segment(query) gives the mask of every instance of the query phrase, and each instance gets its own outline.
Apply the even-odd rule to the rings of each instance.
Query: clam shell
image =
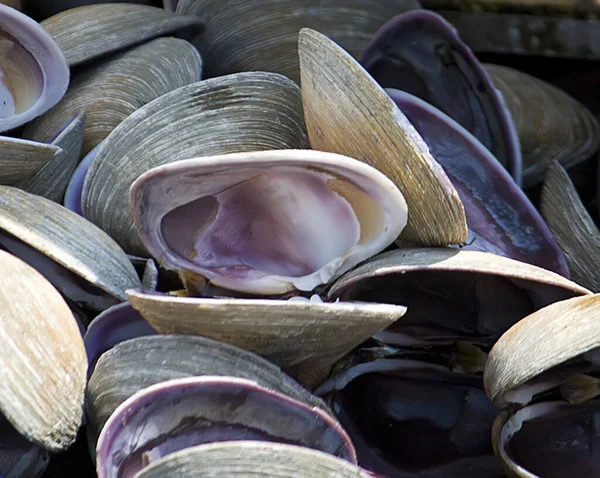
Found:
[[[29,124],[24,131],[24,137],[37,141],[45,141],[53,132],[78,111],[86,111],[85,135],[81,157],[87,154],[104,139],[119,124],[136,110],[151,101],[175,89],[200,80],[202,67],[202,61],[196,49],[184,40],[172,38],[159,38],[111,58],[103,63],[86,70],[74,78],[70,88],[63,100],[46,114]]]
[[[9,186],[0,186],[0,228],[29,246],[44,254],[57,263],[102,290],[120,300],[126,300],[124,290],[133,287],[140,287],[141,284],[135,270],[125,254],[109,236],[88,221],[54,202]]]
[[[41,24],[44,28],[56,41],[62,50],[70,67],[104,55],[108,53],[114,52],[187,27],[194,27],[200,31],[203,29],[203,21],[198,17],[192,16],[176,15],[160,8],[130,3],[113,3],[82,6],[65,11],[44,20]]]
[[[4,136],[0,136],[0,184],[14,186],[30,179],[34,176],[45,166],[52,161],[59,158],[63,153],[62,148],[51,144],[47,144]]]
[[[377,334],[376,338],[386,343],[405,345],[408,336],[413,343],[417,337],[425,343],[447,343],[463,336],[473,341],[486,343],[497,338],[515,323],[531,312],[556,301],[579,295],[590,295],[590,291],[557,274],[532,265],[485,252],[444,248],[413,248],[387,252],[376,256],[343,276],[334,283],[328,293],[328,300],[365,300],[383,302],[401,303],[408,308],[406,315],[387,330]],[[447,317],[439,317],[443,312],[442,306],[451,310]],[[434,329],[434,337],[424,336],[424,331]],[[467,329],[461,326],[461,320],[468,320]]]
[[[207,336],[249,350],[267,358],[309,388],[317,387],[328,375],[336,361],[348,352],[401,317],[406,311],[405,307],[383,304],[323,303],[252,299],[210,299],[178,297],[147,293],[130,289],[127,293],[131,303],[159,333],[172,333]]]
[[[0,3],[1,4],[5,5],[18,10],[21,10],[21,0],[2,0]]]
[[[190,446],[219,441],[246,439],[274,441],[300,445],[326,452],[356,464],[356,453],[346,433],[331,416],[317,408],[310,408],[305,404],[290,397],[262,387],[255,382],[235,377],[222,377],[206,376],[170,380],[147,388],[135,394],[118,407],[108,420],[99,438],[97,448],[97,470],[99,478],[120,477],[125,470],[138,471],[154,459]]]
[[[63,205],[68,209],[83,217],[83,213],[81,205],[82,191],[85,178],[90,167],[101,144],[101,143],[95,147],[81,160],[72,174],[67,185],[64,196]]]
[[[24,438],[10,423],[5,417],[0,416],[0,446],[2,450],[1,454],[0,473],[7,478],[38,478],[42,477],[48,466],[50,459],[50,453],[46,450]]]
[[[484,373],[484,383],[488,396],[498,406],[506,406],[517,398],[512,392],[540,374],[575,357],[600,347],[600,330],[597,321],[600,310],[600,294],[595,294],[557,302],[535,312],[517,323],[502,336],[490,351]],[[523,397],[518,397],[520,403]]]
[[[198,275],[223,288],[262,295],[274,295],[296,290],[310,291],[347,271],[360,262],[385,249],[399,236],[407,221],[407,208],[401,193],[388,178],[370,166],[345,156],[310,150],[281,150],[231,154],[180,161],[149,170],[136,180],[130,189],[130,208],[137,231],[145,246],[164,268],[184,273],[187,277]],[[198,220],[189,219],[189,210],[199,210],[210,199],[217,202],[214,217],[198,215]],[[210,235],[239,237],[239,248],[208,237],[204,246],[196,242]],[[236,200],[221,195],[242,182],[247,186]],[[332,245],[331,234],[347,234],[352,241],[338,241],[343,247]],[[274,236],[279,237],[279,244],[266,251],[262,245]],[[207,247],[215,257],[203,259],[202,252]],[[253,215],[253,220],[244,222],[247,215]],[[313,207],[321,207],[323,211],[315,212]],[[263,225],[276,220],[277,225]],[[261,197],[262,189],[270,190]],[[298,241],[289,235],[304,238]],[[314,206],[299,206],[303,202]],[[230,222],[242,222],[237,227]],[[242,266],[251,270],[244,273]]]
[[[374,476],[346,461],[320,451],[293,445],[266,442],[244,441],[233,441],[201,445],[185,449],[153,462],[137,474],[135,478],[205,478],[218,476],[264,478],[287,478],[293,475],[309,478],[368,478]]]
[[[424,245],[445,245],[463,242],[467,237],[467,227],[463,205],[457,193],[441,167],[429,153],[427,146],[404,115],[391,99],[350,55],[328,38],[313,30],[302,28],[299,38],[299,52],[302,82],[302,98],[309,138],[313,149],[332,152],[358,159],[380,170],[396,184],[404,196],[410,213],[408,223],[401,236],[405,240]]]
[[[59,147],[62,151],[53,159],[44,165],[36,174],[26,181],[17,186],[29,193],[38,195],[56,202],[62,201],[69,180],[79,161],[84,138],[84,130],[86,123],[85,112],[76,115],[58,135],[53,141],[49,134],[39,141],[52,141],[52,145]]]
[[[3,272],[0,276],[0,334],[4,339],[0,354],[0,409],[15,428],[27,439],[52,451],[65,450],[75,441],[78,429],[81,423],[85,384],[86,359],[84,345],[76,322],[68,306],[53,286],[37,271],[19,259],[0,250],[0,264]]]
[[[218,76],[243,71],[267,71],[280,73],[299,83],[300,77],[297,52],[298,32],[303,27],[308,27],[328,35],[356,58],[374,32],[390,17],[420,6],[417,0],[389,0],[382,2],[371,0],[259,0],[250,1],[236,0],[224,4],[218,0],[178,0],[177,13],[185,15],[197,15],[206,19],[206,31],[195,39],[195,43],[206,59],[208,76]]]
[[[2,66],[0,77],[4,78],[0,84],[0,97],[2,101],[0,111],[0,131],[5,131],[21,126],[54,106],[63,96],[69,86],[69,68],[59,46],[44,28],[27,16],[10,7],[0,4],[0,55]]]
[[[540,200],[540,210],[549,227],[565,255],[572,277],[574,281],[595,292],[600,292],[600,278],[597,273],[600,268],[600,232],[583,204],[574,186],[565,170],[555,161],[548,168]]]
[[[553,160],[559,161],[565,168],[569,168],[592,156],[600,147],[600,125],[590,111],[563,91],[539,79],[525,73],[504,66],[487,64],[485,67],[497,88],[502,92],[505,101],[510,111],[518,133],[523,155],[523,187],[531,187],[541,181],[546,170]]]
[[[82,203],[84,215],[112,236],[130,255],[147,256],[146,251],[135,229],[128,204],[130,186],[140,175],[154,167],[197,156],[209,156],[229,153],[277,149],[302,149],[308,146],[302,115],[300,89],[290,80],[276,73],[248,72],[211,79],[185,86],[164,95],[137,110],[118,126],[103,142],[86,176],[82,196]]]
[[[100,357],[94,371],[89,380],[86,395],[88,425],[96,436],[119,405],[136,393],[152,385],[172,379],[204,375],[221,376],[233,376],[253,380],[263,387],[287,395],[312,407],[317,407],[328,412],[328,409],[322,400],[311,394],[270,362],[250,352],[231,345],[202,337],[175,335],[138,337],[119,343]],[[138,367],[141,362],[144,366]]]

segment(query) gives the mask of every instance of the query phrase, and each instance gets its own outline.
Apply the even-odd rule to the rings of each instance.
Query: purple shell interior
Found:
[[[82,204],[81,206],[82,197],[82,193],[85,177],[96,155],[96,154],[102,143],[100,143],[95,147],[84,157],[75,170],[67,186],[63,203],[66,208],[78,214],[83,217]]]
[[[170,453],[189,447],[206,443],[236,440],[254,440],[279,442],[304,446],[326,452],[356,464],[355,450],[345,432],[329,415],[319,409],[310,407],[287,396],[267,390],[250,381],[226,377],[196,377],[168,381],[143,390],[126,401],[114,412],[102,431],[97,448],[97,468],[99,478],[118,477],[132,477],[138,471],[151,462]]]
[[[90,324],[84,336],[84,341],[88,358],[88,377],[90,377],[94,370],[97,361],[103,353],[109,350],[117,344],[130,339],[143,336],[156,335],[156,330],[128,303],[120,303],[107,309],[96,317]]]
[[[425,10],[413,10],[392,18],[377,32],[361,53],[360,62],[381,86],[399,89],[411,93],[432,104],[447,114],[478,138],[484,146],[488,148],[519,184],[521,180],[521,153],[519,141],[512,119],[500,93],[495,87],[490,77],[472,52],[460,39],[454,27],[438,14]]]
[[[424,139],[436,161],[441,164],[457,191],[463,203],[469,229],[469,245],[464,248],[489,252],[536,265],[569,277],[569,270],[563,253],[543,219],[527,197],[491,154],[475,137],[446,115],[431,105],[410,94],[397,90],[387,90],[391,97]]]

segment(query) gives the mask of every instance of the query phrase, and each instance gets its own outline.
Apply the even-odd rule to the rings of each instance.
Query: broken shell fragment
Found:
[[[470,133],[435,107],[408,93],[393,89],[386,90],[426,142],[432,155],[443,168],[455,187],[463,203],[469,230],[469,240],[467,245],[460,248],[489,252],[536,265],[568,277],[569,270],[563,253],[545,222],[528,198],[487,149]]]
[[[4,415],[25,438],[51,451],[61,451],[67,449],[75,440],[82,417],[85,383],[86,358],[84,344],[76,322],[68,306],[58,292],[41,274],[21,260],[0,250],[0,265],[3,272],[0,276],[0,336],[4,337],[3,346],[0,350],[0,409]]]
[[[250,472],[253,478],[280,478],[289,477],[292,473],[303,478],[372,478],[372,475],[345,460],[335,457],[330,454],[309,448],[279,443],[250,441],[233,441],[201,445],[178,451],[152,463],[137,474],[135,478],[205,478],[220,476],[247,478]]]
[[[69,69],[62,51],[57,43],[42,26],[27,16],[10,7],[0,4],[0,131],[6,131],[22,125],[53,107],[64,96],[69,84]]]
[[[400,303],[407,306],[407,314],[387,329],[375,335],[378,340],[395,345],[446,344],[461,340],[491,345],[511,326],[531,313],[554,302],[581,295],[590,295],[590,291],[550,271],[528,264],[485,252],[444,248],[414,248],[387,252],[376,256],[343,276],[333,284],[328,294],[328,300],[339,299],[343,302],[351,300],[381,303]]]
[[[177,15],[160,8],[132,3],[117,3],[115,4],[99,4],[82,6],[62,12],[43,21],[41,25],[55,40],[63,51],[69,66],[71,67],[106,54],[117,51],[184,28],[193,27],[202,32],[204,25],[200,17]],[[80,33],[85,30],[85,36]]]
[[[394,17],[379,30],[361,54],[361,63],[381,86],[405,91],[418,97],[442,111],[475,136],[509,172],[518,185],[521,181],[521,154],[518,137],[508,109],[490,77],[472,52],[460,39],[455,28],[438,14],[427,10],[416,10]]]
[[[73,78],[69,90],[63,99],[52,109],[26,127],[23,137],[38,141],[46,141],[48,136],[67,121],[73,114],[85,110],[86,114],[85,135],[82,156],[86,155],[105,138],[111,131],[136,110],[160,96],[185,85],[201,80],[202,62],[196,49],[186,41],[174,38],[159,38],[110,58],[106,61],[85,70]]]
[[[523,187],[531,187],[542,181],[547,168],[555,160],[567,169],[591,157],[600,147],[600,126],[592,113],[585,107],[559,88],[528,74],[505,66],[486,64],[485,68],[491,77],[496,87],[501,91],[514,122],[519,136],[523,157]]]
[[[331,40],[316,31],[304,28],[300,32],[298,49],[300,58],[302,84],[302,100],[310,143],[313,149],[341,154],[360,160],[378,169],[391,179],[405,197],[410,213],[408,223],[401,237],[416,244],[441,246],[463,242],[467,237],[467,228],[463,206],[457,193],[441,167],[430,154],[426,145],[405,116],[385,92],[349,54]]]
[[[233,290],[265,295],[281,294],[293,290],[311,291],[386,248],[399,236],[407,221],[407,209],[403,196],[390,180],[377,170],[359,161],[336,154],[307,150],[281,150],[233,154],[180,161],[153,169],[140,176],[131,187],[130,202],[134,221],[140,237],[146,248],[162,267],[190,275],[195,274],[208,279],[215,285]]]
[[[115,128],[103,142],[86,176],[82,194],[82,206],[85,216],[108,233],[130,254],[141,256],[148,255],[136,231],[129,208],[129,191],[132,184],[139,176],[152,168],[180,160],[197,157],[249,151],[307,148],[308,144],[302,113],[300,88],[290,80],[276,73],[246,72],[197,82],[167,93],[137,110]]]
[[[99,478],[131,476],[152,462],[173,452],[196,445],[221,441],[242,440],[272,441],[304,446],[326,452],[355,464],[356,460],[355,451],[346,433],[334,419],[317,408],[312,408],[288,396],[263,388],[255,382],[240,378],[207,376],[170,380],[147,388],[139,392],[120,405],[109,419],[99,437],[97,449],[97,470]]]
[[[129,301],[159,333],[172,333],[207,336],[252,351],[270,360],[310,389],[315,388],[328,376],[335,362],[354,348],[404,315],[406,308],[389,304],[325,303],[263,299],[209,299],[172,296],[128,290]],[[337,340],[331,341],[333,335]]]

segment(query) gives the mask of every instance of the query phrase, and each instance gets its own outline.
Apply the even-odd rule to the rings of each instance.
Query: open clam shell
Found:
[[[137,109],[168,92],[201,79],[202,61],[196,49],[184,40],[172,38],[158,38],[109,59],[105,62],[86,70],[74,78],[69,90],[61,102],[47,113],[29,124],[24,131],[24,137],[32,140],[43,141],[57,128],[76,112],[86,111],[85,133],[82,156],[87,154],[104,139],[119,124]]]
[[[600,147],[600,126],[592,113],[582,105],[563,91],[539,79],[520,71],[505,66],[486,64],[485,67],[497,88],[501,91],[510,111],[518,133],[523,154],[523,187],[530,187],[540,182],[552,161],[557,160],[567,169],[591,157]]]
[[[200,17],[192,16],[176,15],[160,8],[132,3],[114,3],[82,6],[62,12],[43,21],[41,25],[53,37],[60,47],[70,67],[112,52],[117,51],[184,28],[192,27],[201,32],[204,26]]]
[[[187,277],[193,274],[206,278],[218,286],[233,290],[264,295],[282,294],[294,290],[311,291],[386,248],[399,236],[407,221],[407,209],[403,196],[391,181],[377,170],[359,161],[336,154],[307,150],[282,150],[232,154],[180,161],[153,169],[140,176],[131,187],[130,198],[131,212],[140,237],[146,248],[164,268],[176,270]]]
[[[411,94],[389,88],[387,91],[424,139],[437,162],[444,168],[462,200],[469,229],[469,242],[463,248],[490,252],[539,266],[568,277],[569,271],[564,255],[543,218],[520,188],[487,149],[471,134],[439,110]]]
[[[298,148],[308,148],[308,143],[303,122],[300,89],[290,80],[278,74],[262,72],[249,72],[211,79],[185,86],[164,95],[137,110],[118,126],[103,142],[86,176],[82,194],[82,205],[85,216],[111,235],[129,253],[140,256],[148,255],[137,234],[129,208],[129,188],[139,176],[152,168],[180,160],[201,156],[210,156],[235,152]]]
[[[402,90],[417,96],[444,112],[477,138],[509,172],[518,185],[521,180],[521,154],[518,137],[509,112],[490,77],[472,52],[460,39],[455,28],[438,14],[427,10],[415,10],[392,18],[378,31],[369,44],[361,53],[361,63],[366,69],[382,86]]]
[[[69,86],[69,69],[61,48],[42,26],[27,16],[10,7],[0,4],[0,25],[1,29],[0,40],[0,131],[6,131],[24,124],[53,107],[63,96]]]
[[[0,334],[4,339],[0,354],[0,376],[2,383],[0,390],[0,409],[4,415],[25,438],[52,451],[63,451],[74,442],[81,422],[84,396],[86,363],[85,350],[78,326],[68,306],[54,287],[37,271],[19,259],[0,250],[0,264],[3,272],[0,276]]]
[[[9,186],[0,186],[0,228],[4,233],[0,243],[31,264],[42,269],[42,273],[68,296],[71,287],[76,286],[75,293],[84,292],[83,301],[89,306],[97,310],[101,310],[113,304],[126,299],[125,289],[141,286],[138,275],[126,255],[110,237],[88,221],[60,205],[42,197],[25,192]],[[72,284],[73,277],[79,277],[82,284]],[[66,269],[69,273],[68,277],[63,277]],[[36,264],[39,255],[42,262]],[[60,266],[57,271],[54,264]],[[44,261],[44,255],[48,260]]]
[[[564,252],[573,280],[595,292],[600,292],[600,278],[597,273],[600,268],[600,232],[581,200],[574,186],[567,173],[555,160],[548,168],[540,200],[540,210],[558,243]]]
[[[597,381],[593,376],[599,369],[600,336],[597,319],[600,308],[600,293],[591,296],[574,298],[553,304],[532,314],[517,324],[501,337],[490,352],[484,374],[484,382],[488,395],[497,405],[526,404],[523,408],[508,411],[497,418],[493,436],[496,452],[511,476],[536,478],[540,476],[551,478],[568,475],[583,476],[588,473],[593,475],[597,469],[597,456],[593,451],[599,437],[596,424],[600,405]],[[551,393],[559,387],[560,395]]]
[[[394,182],[405,197],[410,213],[408,223],[401,238],[423,245],[444,245],[463,242],[467,237],[467,229],[463,206],[457,193],[441,167],[430,154],[427,147],[414,128],[386,93],[350,55],[334,42],[316,31],[305,28],[300,31],[299,49],[302,83],[302,98],[309,138],[313,149],[341,154],[360,160],[380,170]]]
[[[97,469],[99,478],[107,478],[121,476],[132,476],[146,465],[172,452],[200,444],[234,440],[252,440],[280,442],[303,446],[326,452],[355,464],[356,454],[348,436],[338,423],[326,413],[287,396],[264,388],[252,381],[233,377],[217,377],[207,376],[170,380],[144,389],[121,404],[109,419],[99,437],[97,448]]]
[[[177,13],[185,15],[198,15],[205,19],[207,24],[206,31],[194,40],[196,45],[206,58],[208,76],[218,76],[243,71],[268,71],[280,73],[299,83],[300,78],[297,51],[298,33],[301,28],[308,27],[328,35],[356,58],[374,32],[390,17],[420,6],[417,0],[388,0],[384,2],[369,0],[329,0],[325,2],[318,0],[235,0],[224,4],[218,0],[178,0]]]
[[[333,284],[328,294],[329,301],[335,299],[390,303],[400,303],[407,306],[407,312],[403,318],[375,337],[384,342],[396,345],[433,344],[448,344],[460,339],[490,345],[514,324],[536,310],[558,301],[581,295],[588,295],[592,292],[559,275],[535,266],[486,252],[440,248],[416,248],[386,252],[371,259],[343,276]]]
[[[203,337],[176,335],[160,335],[139,337],[119,343],[100,357],[89,381],[86,393],[86,408],[88,420],[88,431],[94,440],[118,406],[136,393],[152,385],[172,379],[206,375],[217,376],[233,376],[253,380],[261,386],[301,401],[312,407],[317,407],[330,413],[323,401],[310,393],[272,363],[244,349]],[[144,366],[138,367],[141,362]]]
[[[351,350],[404,315],[405,307],[384,304],[324,303],[297,301],[246,299],[211,299],[176,297],[130,290],[128,294],[130,302],[159,333],[172,333],[207,336],[251,351],[269,359],[310,389],[318,386],[328,375],[336,361]]]
[[[279,443],[248,441],[233,441],[201,445],[185,449],[152,463],[137,474],[135,478],[206,478],[216,476],[266,478],[284,478],[296,474],[305,478],[372,478],[371,474],[344,460],[314,449]]]
[[[40,141],[50,141],[62,150],[57,156],[43,166],[29,179],[17,186],[29,193],[38,195],[56,202],[61,202],[70,178],[78,164],[83,144],[86,119],[85,113],[79,113],[74,117],[60,133],[53,138],[48,134]]]

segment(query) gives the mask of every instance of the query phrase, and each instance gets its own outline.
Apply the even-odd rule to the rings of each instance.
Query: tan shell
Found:
[[[517,323],[500,338],[489,353],[484,372],[484,385],[489,398],[499,407],[507,405],[510,401],[506,395],[540,374],[568,360],[600,346],[600,327],[598,327],[598,317],[600,313],[600,294],[595,294],[557,302],[535,312]]]
[[[559,161],[565,168],[569,168],[590,157],[600,148],[600,126],[592,113],[586,108],[563,91],[539,79],[517,70],[502,66],[486,64],[485,68],[490,75],[494,84],[501,92],[515,124],[521,145],[523,160],[523,187],[530,187],[542,181],[545,171],[554,159]]]
[[[30,179],[48,163],[58,157],[63,151],[58,146],[4,136],[0,136],[0,184],[7,185],[15,185]]]
[[[303,121],[300,89],[290,80],[278,74],[262,72],[248,72],[211,79],[188,85],[161,96],[136,111],[124,121],[103,141],[87,174],[82,195],[82,205],[85,216],[111,235],[128,253],[140,256],[148,256],[135,229],[129,209],[129,187],[141,174],[155,167],[181,160],[201,156],[210,156],[231,153],[278,149],[307,149],[308,143]]]
[[[85,134],[83,148],[79,157],[83,157],[108,136],[113,129],[137,109],[168,92],[201,79],[202,61],[196,49],[186,41],[169,37],[156,39],[111,58],[107,61],[86,70],[74,79],[64,99],[46,114],[30,123],[24,131],[24,137],[37,141],[46,141],[53,132],[79,111],[86,111]]]
[[[53,451],[65,450],[74,442],[81,422],[86,378],[87,358],[82,338],[77,324],[68,306],[54,287],[37,271],[19,259],[0,250],[0,334],[3,344],[0,350],[0,410],[21,434],[31,441]]]
[[[79,160],[84,138],[84,129],[86,125],[85,113],[79,113],[67,125],[51,143],[55,146],[60,147],[62,151],[52,160],[44,165],[33,177],[18,185],[19,188],[32,194],[42,196],[55,202],[62,202],[66,188]],[[46,135],[39,141],[51,141],[51,135]]]
[[[463,205],[457,193],[442,168],[430,154],[427,146],[414,128],[388,95],[349,54],[331,40],[316,31],[304,28],[299,35],[299,52],[302,82],[302,96],[308,135],[313,149],[341,154],[361,160],[380,170],[396,184],[406,199],[409,212],[408,224],[400,237],[419,245],[441,246],[464,242],[468,233]]]
[[[64,11],[41,22],[44,29],[50,33],[58,43],[71,67],[108,53],[124,49],[144,41],[187,27],[197,27],[200,31],[204,22],[198,17],[177,15],[160,8],[137,4],[115,3],[83,6]]]
[[[370,478],[370,474],[355,465],[327,453],[299,446],[278,443],[251,441],[232,441],[228,442],[214,443],[189,448],[173,453],[152,463],[136,474],[134,478],[197,478],[220,477],[253,478],[287,478],[291,477],[314,478]]]
[[[600,278],[598,274],[600,267],[600,231],[582,203],[576,190],[566,171],[555,160],[548,168],[540,200],[541,213],[565,255],[571,274],[572,279],[595,292],[600,292]]]
[[[139,391],[152,385],[172,379],[206,375],[217,376],[234,376],[255,381],[261,386],[281,393],[330,413],[324,402],[310,393],[285,374],[275,365],[248,351],[203,337],[176,335],[161,335],[132,339],[119,344],[101,356],[89,381],[86,393],[86,406],[91,434],[90,438],[96,439],[108,419],[120,404]],[[140,362],[144,364],[143,368],[139,367]]]
[[[42,197],[8,186],[0,186],[0,228],[6,231],[92,284],[117,298],[126,299],[125,290],[132,287],[140,287],[140,281],[135,270],[125,254],[109,236],[85,219],[60,205]]]
[[[127,294],[130,302],[159,333],[174,333],[206,336],[240,347],[258,354],[273,362],[301,383],[311,389],[321,384],[337,360],[377,332],[387,327],[405,313],[406,307],[383,304],[333,303],[321,303],[250,299],[210,299],[175,297],[128,290]]]
[[[492,428],[492,443],[495,455],[498,459],[507,478],[541,478],[529,472],[514,462],[508,454],[506,449],[503,445],[501,436],[503,428],[511,417],[510,413],[507,411],[503,411],[495,418]]]
[[[224,4],[219,0],[179,0],[176,11],[180,14],[199,16],[207,21],[206,31],[193,41],[206,58],[209,76],[218,76],[243,71],[267,71],[280,73],[300,84],[300,76],[297,49],[299,30],[305,26],[326,34],[356,58],[377,30],[389,19],[406,11],[421,7],[416,0],[337,0],[324,2],[320,0],[233,0]]]

